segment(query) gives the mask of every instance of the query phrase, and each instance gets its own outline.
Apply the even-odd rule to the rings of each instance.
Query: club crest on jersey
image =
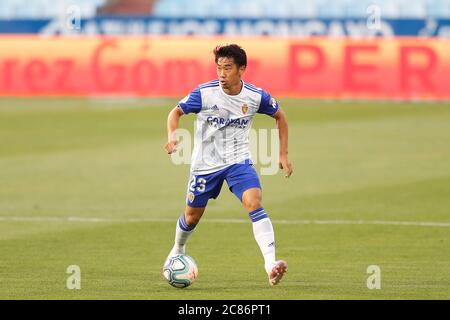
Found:
[[[247,114],[248,110],[248,106],[249,105],[245,104],[242,106],[242,110],[243,114]]]
[[[189,192],[188,197],[189,202],[192,203],[194,201],[195,197],[195,195],[191,192]]]

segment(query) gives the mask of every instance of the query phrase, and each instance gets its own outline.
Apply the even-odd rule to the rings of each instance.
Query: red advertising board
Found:
[[[331,98],[416,99],[450,100],[450,41],[441,39],[404,38],[350,39],[313,38],[307,39],[273,38],[262,37],[258,38],[130,37],[71,37],[1,36],[0,41],[0,96],[70,95],[75,96],[182,96],[199,84],[216,78],[212,49],[218,44],[237,43],[247,51],[249,61],[244,80],[264,88],[275,96]]]

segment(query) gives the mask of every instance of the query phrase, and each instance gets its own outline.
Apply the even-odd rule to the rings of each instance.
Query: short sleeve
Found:
[[[278,111],[279,107],[278,102],[266,92],[262,89],[262,95],[260,105],[258,110],[257,113],[265,114],[271,116],[272,116]]]
[[[184,114],[194,113],[198,113],[200,112],[202,107],[202,103],[200,90],[201,89],[197,88],[179,102],[178,105],[182,110]]]

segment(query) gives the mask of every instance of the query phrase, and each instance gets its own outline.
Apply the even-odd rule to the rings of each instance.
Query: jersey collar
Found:
[[[220,81],[219,84],[220,90],[222,93],[223,94],[228,97],[240,97],[242,94],[244,90],[245,83],[241,78],[241,82],[242,86],[240,92],[236,95],[230,95],[226,93],[225,92],[220,84]]]

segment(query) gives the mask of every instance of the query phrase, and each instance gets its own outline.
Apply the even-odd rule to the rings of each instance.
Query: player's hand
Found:
[[[279,164],[279,168],[285,171],[285,177],[288,178],[292,175],[293,171],[292,163],[290,161],[287,156],[280,156]]]
[[[179,142],[176,140],[172,140],[174,141],[169,141],[165,146],[165,150],[166,150],[168,154],[171,154],[177,151],[176,146],[177,146]]]

